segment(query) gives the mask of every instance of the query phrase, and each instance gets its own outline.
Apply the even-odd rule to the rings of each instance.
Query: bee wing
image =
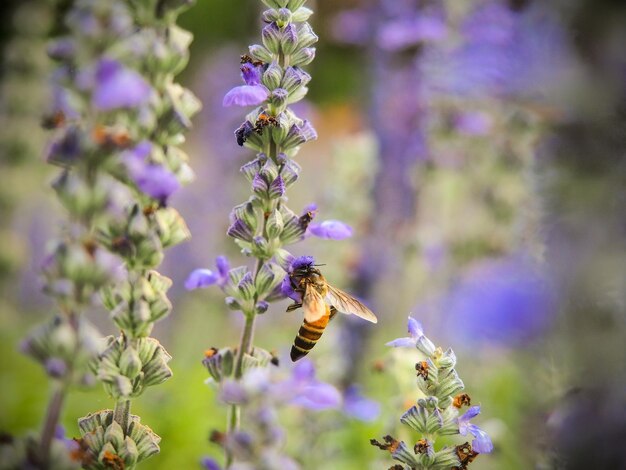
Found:
[[[307,322],[312,323],[317,321],[326,315],[326,304],[321,294],[313,287],[307,286],[303,298],[303,303],[304,317]]]
[[[326,297],[329,304],[333,305],[337,310],[346,314],[353,314],[357,316],[373,323],[377,323],[377,319],[373,312],[363,304],[352,296],[337,288],[328,285],[328,292]]]

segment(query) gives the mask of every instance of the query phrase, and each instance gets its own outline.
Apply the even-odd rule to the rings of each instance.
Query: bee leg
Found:
[[[294,302],[294,303],[288,306],[286,310],[286,312],[290,312],[302,307],[302,303],[300,303]]]

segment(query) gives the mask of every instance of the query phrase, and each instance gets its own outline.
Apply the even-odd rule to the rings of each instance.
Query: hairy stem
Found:
[[[114,419],[121,427],[125,435],[127,434],[130,417],[130,400],[120,400],[115,404],[114,415]]]
[[[66,395],[66,387],[65,383],[55,383],[53,392],[48,405],[45,419],[42,431],[40,445],[40,461],[43,469],[49,468],[50,447],[55,434],[56,429],[58,425],[60,415]]]

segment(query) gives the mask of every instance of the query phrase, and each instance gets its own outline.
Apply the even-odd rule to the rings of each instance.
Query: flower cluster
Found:
[[[480,413],[480,406],[471,406],[470,396],[464,392],[464,386],[455,369],[456,357],[451,349],[444,351],[435,345],[424,335],[421,324],[409,316],[408,327],[409,336],[389,342],[387,346],[416,348],[420,357],[415,366],[419,396],[417,403],[404,413],[400,421],[422,436],[411,449],[405,442],[399,441],[388,435],[383,438],[383,443],[373,438],[371,444],[389,452],[394,460],[400,461],[402,465],[395,466],[398,470],[407,468],[419,470],[432,469],[466,469],[478,454],[489,453],[493,450],[493,444],[486,432],[470,421]],[[453,447],[445,446],[437,450],[434,445],[439,436],[456,435],[467,436],[469,433],[473,438],[471,444],[467,442]],[[460,414],[460,409],[464,406],[469,407],[465,413]]]
[[[250,424],[245,430],[236,430],[227,434],[213,432],[212,440],[227,450],[234,458],[235,462],[229,469],[299,469],[299,465],[281,452],[285,439],[285,434],[278,420],[278,411],[288,405],[316,411],[338,408],[343,400],[339,391],[332,386],[316,379],[313,365],[310,361],[304,360],[295,365],[290,376],[278,379],[268,368],[254,368],[247,371],[239,382],[232,379],[225,380],[220,387],[220,399],[226,404],[244,406],[246,416]],[[207,458],[202,461],[205,468],[215,470],[221,468],[214,460]]]
[[[55,243],[43,267],[46,291],[58,301],[60,313],[48,324],[35,330],[23,343],[22,349],[44,365],[49,375],[58,382],[54,409],[44,427],[37,463],[48,468],[50,443],[67,387],[92,381],[94,374],[116,402],[115,410],[105,410],[79,420],[84,451],[77,459],[88,468],[129,468],[158,451],[158,438],[130,414],[130,398],[138,396],[146,387],[163,382],[172,375],[167,363],[171,357],[157,340],[148,337],[155,322],[169,313],[171,306],[166,293],[172,282],[154,270],[163,259],[163,250],[189,238],[188,229],[177,211],[167,205],[170,195],[193,176],[180,147],[192,116],[201,106],[191,93],[174,82],[174,76],[185,67],[191,35],[174,24],[178,13],[192,2],[180,0],[162,2],[75,0],[64,16],[68,34],[51,42],[47,54],[58,64],[53,76],[53,100],[43,122],[55,133],[47,150],[47,161],[63,168],[52,186],[69,217],[62,238]],[[102,294],[104,304],[122,335],[101,341],[80,313],[91,307],[97,294]]]
[[[310,122],[299,118],[289,105],[301,100],[306,95],[311,77],[302,67],[308,65],[315,57],[314,45],[318,39],[307,20],[313,12],[304,6],[306,0],[262,0],[270,8],[263,12],[262,44],[251,45],[247,54],[241,56],[240,66],[243,85],[234,87],[224,97],[223,106],[255,106],[235,132],[236,143],[256,151],[256,158],[240,167],[250,186],[252,196],[232,209],[227,234],[235,240],[244,255],[257,259],[253,269],[243,266],[231,268],[227,258],[218,257],[215,269],[197,269],[190,274],[185,283],[187,290],[217,285],[224,291],[228,308],[243,312],[246,321],[238,348],[208,349],[204,362],[214,380],[225,387],[225,382],[266,373],[263,368],[275,360],[270,353],[252,345],[255,317],[267,311],[271,302],[285,297],[281,286],[294,258],[285,248],[310,236],[338,240],[352,236],[352,229],[339,220],[313,222],[318,209],[313,203],[297,213],[287,206],[286,192],[299,178],[301,167],[294,159],[302,144],[318,137]],[[226,400],[232,406],[225,442],[237,442],[241,407],[248,406],[247,400]],[[227,466],[235,459],[235,465],[249,461],[231,445],[226,444]],[[288,468],[276,464],[273,468]],[[303,391],[296,386],[294,392]]]

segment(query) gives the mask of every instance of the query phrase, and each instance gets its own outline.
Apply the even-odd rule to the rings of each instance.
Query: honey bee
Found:
[[[352,296],[330,285],[312,261],[300,264],[294,267],[289,274],[289,280],[292,290],[301,296],[302,302],[296,302],[287,308],[288,312],[302,307],[304,311],[304,320],[294,341],[290,355],[293,362],[297,361],[309,353],[323,333],[330,320],[339,312],[347,314],[353,314],[373,323],[377,323],[377,319],[373,312]]]
[[[93,139],[99,146],[108,148],[123,149],[128,149],[132,144],[132,140],[130,134],[125,130],[115,130],[98,124],[93,131]]]
[[[264,65],[264,62],[258,60],[254,60],[251,56],[245,54],[240,57],[240,63],[242,64],[249,63],[256,67]]]
[[[271,125],[276,127],[279,125],[278,121],[275,117],[268,114],[263,111],[258,117],[253,130],[258,134],[262,134],[263,129]]]

